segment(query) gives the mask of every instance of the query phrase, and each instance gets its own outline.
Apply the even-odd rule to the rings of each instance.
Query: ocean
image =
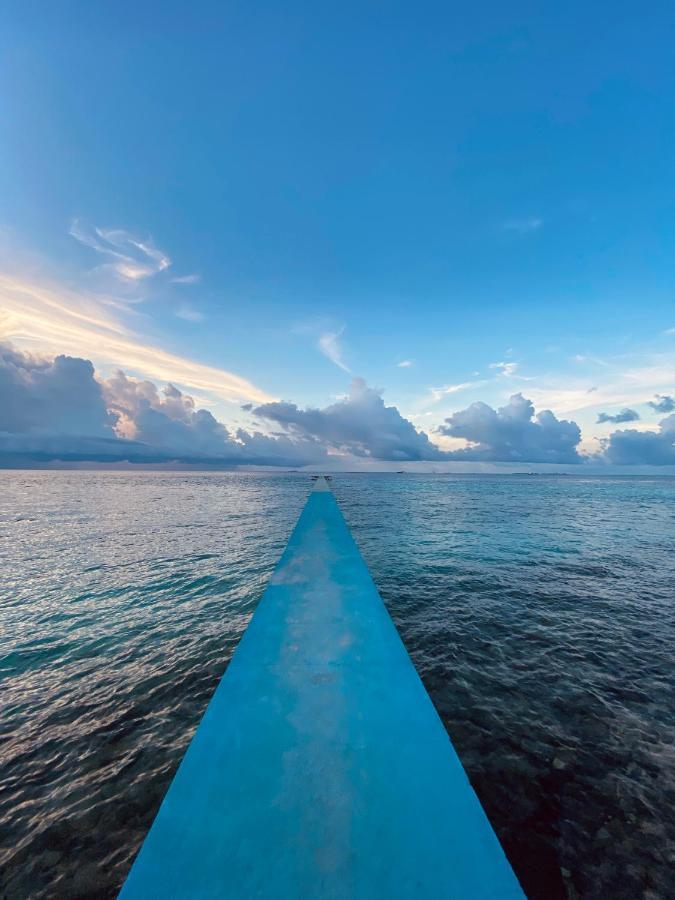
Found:
[[[633,477],[338,474],[331,484],[368,567],[526,892],[532,900],[669,898],[675,896],[675,664],[675,478]],[[174,772],[280,555],[312,484],[307,474],[49,471],[0,471],[0,898],[115,897]]]

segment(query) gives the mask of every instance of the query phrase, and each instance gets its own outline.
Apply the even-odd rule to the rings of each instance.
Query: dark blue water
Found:
[[[674,678],[675,610],[675,479],[558,477],[337,475],[332,485],[378,586],[527,892],[533,898],[668,898],[674,896],[675,822]],[[0,897],[112,897],[120,886],[191,735],[264,588],[305,499],[310,480],[303,475],[54,472],[0,472],[0,679]]]

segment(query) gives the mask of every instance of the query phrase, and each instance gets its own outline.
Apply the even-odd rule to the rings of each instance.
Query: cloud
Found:
[[[221,400],[239,402],[248,399],[258,403],[273,399],[270,395],[247,380],[226,370],[202,364],[166,351],[141,340],[119,320],[118,311],[128,311],[116,298],[83,294],[61,288],[52,289],[19,280],[0,274],[0,340],[11,341],[25,348],[36,347],[55,356],[62,352],[72,356],[87,358],[91,355],[96,366],[121,366],[137,375],[163,381],[172,381],[190,390],[203,392]]]
[[[655,394],[656,401],[648,401],[647,405],[657,412],[662,413],[669,413],[675,411],[675,400],[672,396],[668,395]]]
[[[51,359],[21,352],[6,345],[0,345],[0,462],[11,458],[87,460],[94,461],[127,460],[139,462],[180,461],[237,465],[244,464],[298,466],[325,459],[325,449],[317,442],[301,436],[270,435],[238,429],[232,432],[207,410],[198,408],[193,398],[169,383],[161,391],[151,381],[134,379],[119,370],[106,380],[97,380],[92,363],[88,360],[61,355]]]
[[[598,413],[597,424],[608,423],[613,423],[617,424],[639,420],[640,416],[636,411],[629,408],[625,408],[621,411],[614,415],[603,412]]]
[[[401,362],[397,363],[397,367],[404,368],[408,368],[413,366],[414,364],[415,363],[411,360],[405,359],[407,360],[402,360]]]
[[[539,230],[543,224],[543,219],[534,216],[525,218],[509,220],[503,223],[502,227],[504,231],[512,232],[520,234],[524,234],[533,232]]]
[[[440,460],[446,458],[445,453],[431,443],[427,435],[416,430],[412,423],[403,417],[395,407],[385,405],[380,393],[368,387],[362,379],[356,378],[352,383],[348,397],[323,409],[300,409],[295,403],[277,402],[264,404],[252,410],[256,416],[275,422],[288,433],[322,442],[333,449],[358,456],[381,460]]]
[[[670,415],[660,422],[658,432],[650,431],[638,431],[634,429],[621,430],[613,432],[603,445],[605,459],[612,464],[623,465],[675,465],[675,415]]]
[[[103,383],[104,395],[108,406],[118,417],[117,433],[167,453],[177,453],[183,458],[197,457],[238,463],[282,465],[302,465],[322,459],[325,455],[323,449],[313,441],[301,440],[292,441],[284,436],[270,436],[238,429],[233,434],[207,410],[197,408],[194,399],[169,383],[160,391],[153,383],[130,378],[121,371],[117,372]]]
[[[205,315],[188,304],[183,304],[176,310],[175,314],[177,317],[189,322],[198,323],[204,321]]]
[[[325,332],[320,335],[318,341],[318,347],[323,354],[332,362],[344,371],[350,373],[349,369],[342,357],[342,349],[340,343],[340,339],[344,330],[343,328],[336,332]]]
[[[434,403],[440,401],[443,397],[451,395],[465,390],[471,388],[484,385],[486,381],[473,381],[471,382],[466,382],[446,385],[436,388],[432,387],[430,390],[431,398]]]
[[[587,410],[594,419],[603,408],[612,407],[616,408],[633,407],[644,402],[645,393],[660,391],[667,394],[675,381],[675,368],[671,354],[647,356],[645,364],[625,367],[625,358],[619,358],[593,373],[592,378],[578,377],[567,373],[555,376],[543,375],[534,383],[528,384],[527,393],[538,408],[545,407],[554,409],[557,414],[577,415]]]
[[[559,419],[549,410],[540,411],[535,417],[533,403],[518,393],[510,397],[508,404],[496,410],[482,402],[476,402],[446,419],[445,424],[438,429],[439,433],[447,436],[466,440],[471,446],[448,452],[447,458],[457,460],[545,463],[577,463],[581,461],[577,448],[581,438],[579,426],[574,422]]]
[[[509,377],[514,375],[518,367],[518,364],[514,362],[506,362],[502,361],[500,362],[496,362],[489,364],[489,369],[499,369],[498,373],[500,376]]]
[[[60,355],[51,359],[20,352],[5,344],[0,345],[0,433],[35,436],[59,434],[65,436],[85,434],[93,438],[114,438],[116,418],[107,408],[101,385],[95,380],[93,365],[87,360]]]
[[[176,284],[197,284],[200,280],[200,275],[196,273],[186,275],[182,276],[177,276],[170,279],[171,283]]]
[[[588,363],[600,367],[607,368],[609,364],[604,360],[596,356],[592,356],[587,354],[580,354],[579,353],[571,357],[571,361],[579,364]]]
[[[168,255],[155,246],[150,238],[141,239],[122,229],[107,229],[88,225],[77,219],[72,222],[69,232],[79,242],[91,248],[108,260],[105,266],[116,274],[118,278],[125,281],[136,282],[152,276],[169,268],[171,261]]]

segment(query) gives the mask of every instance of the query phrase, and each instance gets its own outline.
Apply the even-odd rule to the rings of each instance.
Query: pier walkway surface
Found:
[[[434,708],[388,614],[325,479],[318,479],[263,597],[205,713],[122,890],[120,898],[268,898],[312,900],[388,898],[457,898],[463,900],[505,900],[524,896]]]

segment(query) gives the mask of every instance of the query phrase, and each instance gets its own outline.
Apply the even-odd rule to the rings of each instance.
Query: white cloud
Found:
[[[586,354],[575,354],[571,359],[572,362],[579,364],[589,363],[596,366],[603,367],[607,367],[610,363],[598,357]]]
[[[502,228],[506,231],[522,234],[533,232],[541,228],[543,224],[543,220],[537,216],[525,217],[527,218],[509,220],[503,223]]]
[[[157,274],[169,268],[171,261],[168,255],[155,246],[150,238],[142,239],[122,229],[107,229],[88,225],[77,219],[72,222],[69,233],[81,243],[91,248],[109,261],[104,265],[120,279],[128,282],[137,282]]]
[[[174,460],[223,464],[303,465],[324,460],[327,451],[320,443],[302,436],[267,435],[239,428],[230,430],[207,410],[198,408],[194,398],[169,383],[160,391],[152,381],[131,378],[118,369],[108,380],[97,378],[91,361],[63,355],[52,358],[24,353],[9,346],[0,344],[0,456],[19,457],[19,465],[27,458],[40,460],[168,462]]]
[[[401,362],[397,363],[397,366],[401,368],[408,368],[413,366],[414,364],[413,360],[405,359],[407,360],[402,360]]]
[[[544,406],[552,409],[558,414],[577,414],[584,411],[600,411],[609,407],[628,407],[645,403],[647,397],[659,391],[663,394],[671,393],[675,382],[675,359],[667,355],[635,360],[631,367],[622,367],[623,360],[611,363],[605,363],[600,372],[596,371],[592,374],[593,381],[577,376],[565,376],[543,375],[537,378],[536,385],[528,385],[528,392],[538,407]]]
[[[486,383],[483,381],[470,381],[472,382],[467,382],[445,385],[441,387],[433,387],[429,389],[432,401],[437,402],[445,397],[468,389],[474,387],[479,386]]]
[[[581,438],[580,430],[576,422],[558,419],[550,410],[543,410],[536,414],[533,403],[519,393],[511,396],[507,404],[495,410],[484,402],[476,402],[447,418],[438,431],[442,434],[468,442],[465,448],[451,451],[450,455],[453,459],[493,461],[559,463],[579,463],[580,459],[577,449]]]
[[[506,362],[502,361],[489,364],[489,368],[499,370],[498,375],[506,377],[510,377],[514,375],[518,368],[518,364],[514,362]]]
[[[295,403],[279,402],[264,404],[254,409],[252,414],[276,423],[290,435],[315,440],[336,451],[379,460],[402,461],[442,460],[444,453],[431,442],[425,433],[416,429],[411,421],[402,416],[396,407],[386,406],[379,392],[368,387],[362,379],[354,378],[348,397],[322,409],[310,408],[301,410]]]
[[[345,329],[343,328],[336,332],[325,332],[320,335],[318,341],[318,348],[328,359],[345,372],[350,373],[350,369],[343,360],[343,352],[340,343],[340,339]]]
[[[204,321],[204,314],[189,305],[184,303],[176,310],[175,314],[177,317],[189,322],[198,323]]]
[[[198,283],[201,279],[200,275],[196,273],[186,275],[182,276],[177,276],[170,279],[171,283],[176,284],[194,284]]]
[[[61,353],[92,360],[97,368],[122,366],[135,375],[178,384],[191,391],[199,391],[218,399],[233,402],[249,400],[259,403],[273,398],[248,380],[226,370],[203,364],[164,350],[145,341],[121,323],[115,314],[124,305],[114,298],[86,295],[59,287],[47,288],[0,274],[0,339],[11,340],[22,348],[55,354]]]

